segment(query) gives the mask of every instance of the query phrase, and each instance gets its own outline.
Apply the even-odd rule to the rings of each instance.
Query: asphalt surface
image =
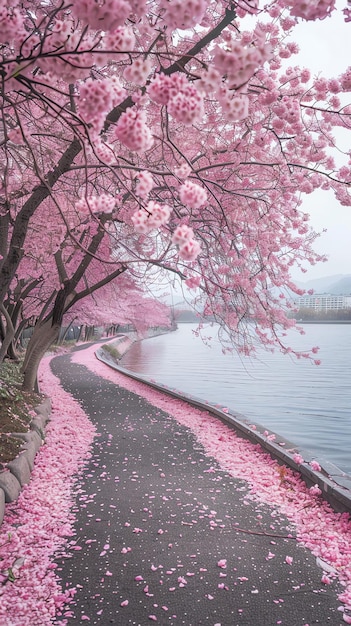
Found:
[[[207,456],[193,434],[167,414],[140,397],[90,372],[85,366],[71,363],[69,354],[53,358],[52,369],[64,388],[76,398],[97,428],[92,457],[76,487],[76,502],[74,510],[77,547],[68,558],[57,558],[58,571],[65,587],[77,586],[74,602],[68,608],[72,613],[66,624],[130,625],[144,626],[156,622],[163,626],[272,626],[278,624],[288,626],[343,625],[337,594],[341,591],[337,582],[327,585],[321,584],[322,570],[317,566],[315,557],[294,540],[294,528],[278,511],[249,499],[247,485],[221,470],[214,459]],[[290,566],[286,561],[286,556],[293,557]]]

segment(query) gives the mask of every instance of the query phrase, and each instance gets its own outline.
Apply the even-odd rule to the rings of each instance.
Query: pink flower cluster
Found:
[[[291,16],[300,17],[306,20],[310,20],[323,19],[332,13],[335,7],[335,0],[295,0],[294,2],[290,2],[291,6],[290,12]]]
[[[83,79],[89,76],[90,70],[94,63],[92,55],[90,51],[96,43],[93,38],[87,34],[84,38],[79,31],[75,29],[73,22],[69,20],[56,20],[53,25],[50,35],[45,38],[43,44],[40,43],[39,37],[35,36],[29,37],[24,43],[22,51],[24,55],[29,55],[42,46],[42,53],[37,62],[42,72],[46,73],[50,76],[52,74],[67,82],[75,82],[79,79]]]
[[[103,41],[104,49],[114,53],[130,52],[134,49],[135,43],[135,37],[133,32],[130,28],[124,27],[118,27],[117,29],[108,32],[105,36]],[[119,61],[121,59],[121,55],[119,53],[118,57]]]
[[[170,99],[176,95],[181,87],[184,83],[184,77],[175,73],[170,76],[160,73],[154,76],[147,89],[148,94],[153,101],[161,105],[167,105]]]
[[[185,281],[186,286],[190,289],[195,289],[200,285],[201,281],[201,277],[199,276],[192,276],[188,278]]]
[[[207,198],[207,193],[203,188],[189,180],[186,180],[181,186],[179,190],[179,196],[182,203],[190,208],[197,209],[201,207],[206,202]]]
[[[171,99],[168,105],[168,112],[174,119],[188,126],[202,119],[204,112],[203,96],[193,86],[189,85],[186,89],[178,93],[175,97]]]
[[[144,83],[151,72],[152,68],[151,60],[148,58],[139,57],[134,59],[131,65],[128,65],[124,72],[124,78],[128,81],[135,84],[140,85],[144,84]]]
[[[179,166],[180,167],[175,168],[174,172],[177,177],[181,179],[186,179],[189,175],[191,171],[191,167],[186,163],[184,163]]]
[[[115,206],[115,201],[114,197],[106,194],[102,194],[99,196],[90,196],[87,198],[82,198],[77,202],[75,206],[77,210],[81,214],[87,214],[91,213],[97,215],[104,213],[112,213]]]
[[[187,242],[189,239],[193,239],[194,235],[194,233],[191,227],[190,227],[185,224],[181,225],[178,225],[173,233],[172,238],[172,242],[175,244],[180,246]]]
[[[116,76],[112,82],[110,79],[95,80],[89,77],[80,87],[80,96],[78,104],[79,108],[79,112],[85,122],[92,125],[94,130],[98,133],[102,128],[107,114],[110,109],[124,99],[125,95],[125,91]]]
[[[91,151],[97,158],[100,161],[106,164],[110,165],[116,161],[116,157],[113,150],[113,147],[106,142],[103,141],[100,136],[96,136],[94,139],[93,147]]]
[[[8,136],[8,137],[12,143],[19,145],[23,144],[23,137],[22,132],[20,127],[16,127],[11,129],[7,132]]]
[[[2,0],[0,2],[0,40],[1,44],[11,43],[23,37],[25,37],[26,33],[24,26],[24,19],[18,9],[11,6],[9,2]]]
[[[341,87],[344,92],[351,91],[351,66],[347,68],[347,69],[340,77],[340,81]]]
[[[298,453],[296,453],[293,455],[293,459],[297,465],[303,464],[304,462],[303,456]]]
[[[301,114],[300,105],[297,99],[289,98],[285,95],[278,103],[273,105],[273,110],[277,117],[273,121],[273,126],[277,132],[281,132],[287,129],[287,124],[296,127],[301,121]]]
[[[146,123],[146,115],[145,111],[135,109],[130,107],[122,114],[115,127],[113,135],[114,139],[117,139],[132,151],[143,152],[151,148],[153,144],[153,139],[151,131]]]
[[[201,78],[197,81],[196,85],[199,91],[206,93],[204,94],[209,94],[218,90],[219,87],[222,83],[222,76],[213,66],[209,66],[201,75]]]
[[[311,468],[315,471],[321,472],[321,467],[319,463],[315,460],[312,460],[310,463]]]
[[[123,25],[131,12],[131,5],[125,0],[105,0],[102,2],[93,2],[90,0],[75,0],[71,8],[73,14],[80,20],[89,25],[90,28],[97,30],[109,31],[113,30],[119,26]]]
[[[183,245],[179,247],[179,256],[182,260],[186,261],[191,262],[195,261],[199,255],[201,251],[201,245],[196,239],[190,239],[183,244]]]
[[[102,80],[95,80],[92,78],[88,78],[80,87],[80,96],[78,105],[80,114],[86,123],[92,125],[96,132],[100,131],[104,123],[107,112],[112,108],[112,95],[111,82],[107,78]]]
[[[227,40],[225,47],[216,46],[214,56],[214,66],[223,76],[227,76],[228,83],[231,88],[237,88],[246,83],[252,77],[254,73],[263,63],[271,58],[272,54],[270,45],[266,43],[264,38],[261,36],[256,38],[253,45],[245,46],[240,38]]]
[[[204,106],[202,94],[188,81],[184,75],[175,73],[170,76],[163,74],[157,74],[151,82],[147,90],[151,99],[161,105],[167,105],[168,112],[174,119],[186,125],[190,125],[202,118],[204,114]]]
[[[168,104],[169,100],[178,93],[178,86],[177,82],[178,76],[177,74],[172,74],[172,76],[168,76],[165,74],[156,74],[148,86],[147,91],[151,99],[158,104]]]
[[[161,9],[163,12],[163,18],[168,27],[172,29],[185,29],[194,27],[201,22],[207,8],[207,0],[161,0],[160,5]]]
[[[233,95],[233,92],[227,88],[227,86],[222,84],[217,93],[218,100],[221,106],[223,113],[225,117],[228,121],[239,121],[246,118],[249,112],[249,99],[247,95],[243,94]]]
[[[201,250],[201,247],[199,243],[194,237],[194,233],[192,229],[185,224],[176,227],[175,231],[173,232],[172,239],[173,243],[179,246],[179,257],[183,260],[193,262],[191,261],[195,261]]]
[[[146,234],[159,227],[168,223],[171,213],[171,209],[167,204],[161,205],[154,201],[150,201],[145,209],[142,208],[135,212],[131,218],[136,232],[142,234]]]
[[[239,2],[238,1],[236,10],[238,18],[243,18],[247,15],[251,15],[256,14],[259,6],[259,0],[244,0]]]
[[[151,173],[147,171],[143,170],[137,174],[137,180],[135,192],[137,196],[138,196],[144,200],[146,200],[148,196],[154,185],[154,181]]]
[[[316,484],[311,487],[310,487],[309,491],[311,495],[315,496],[319,496],[323,493],[322,492],[318,485]]]

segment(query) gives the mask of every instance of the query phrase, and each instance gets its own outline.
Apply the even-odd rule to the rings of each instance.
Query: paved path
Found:
[[[59,573],[66,585],[78,587],[68,624],[130,625],[145,626],[156,621],[159,625],[212,626],[283,626],[342,625],[342,614],[338,610],[337,583],[327,587],[321,583],[322,571],[311,554],[287,536],[295,531],[280,514],[266,506],[249,500],[245,483],[223,472],[214,472],[210,469],[219,467],[214,459],[206,456],[193,434],[166,413],[126,390],[93,374],[82,365],[70,363],[70,355],[53,358],[52,370],[60,379],[64,388],[78,400],[98,429],[92,457],[77,488],[76,521],[77,543],[81,549],[73,552],[72,557],[59,560]],[[285,561],[287,555],[293,558],[291,566]]]

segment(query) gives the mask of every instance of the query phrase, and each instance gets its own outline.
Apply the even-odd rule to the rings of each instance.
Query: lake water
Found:
[[[307,335],[302,336],[294,334],[294,348],[305,350],[317,345],[321,348],[318,356],[323,362],[318,367],[305,360],[293,361],[290,356],[261,352],[258,360],[241,358],[237,355],[223,355],[220,343],[216,338],[216,326],[208,326],[205,334],[213,336],[210,348],[194,335],[196,324],[180,324],[177,331],[135,343],[122,360],[122,365],[131,370],[147,376],[168,386],[231,409],[282,435],[303,449],[311,450],[319,459],[324,457],[351,475],[351,386],[350,382],[351,360],[351,324],[309,324],[304,326]]]

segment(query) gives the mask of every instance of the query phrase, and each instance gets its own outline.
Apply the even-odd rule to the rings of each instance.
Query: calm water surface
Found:
[[[321,348],[318,356],[323,362],[317,367],[304,360],[296,362],[288,356],[261,352],[259,360],[243,359],[235,355],[223,355],[220,343],[216,338],[216,327],[208,327],[206,334],[213,337],[210,347],[194,336],[195,324],[180,324],[176,332],[171,333],[136,343],[123,359],[123,366],[177,389],[236,411],[284,436],[302,448],[310,450],[319,458],[327,459],[351,475],[351,387],[350,383],[351,357],[351,325],[327,325],[313,324],[305,325],[306,336],[294,335],[294,348],[305,350],[317,345]]]

